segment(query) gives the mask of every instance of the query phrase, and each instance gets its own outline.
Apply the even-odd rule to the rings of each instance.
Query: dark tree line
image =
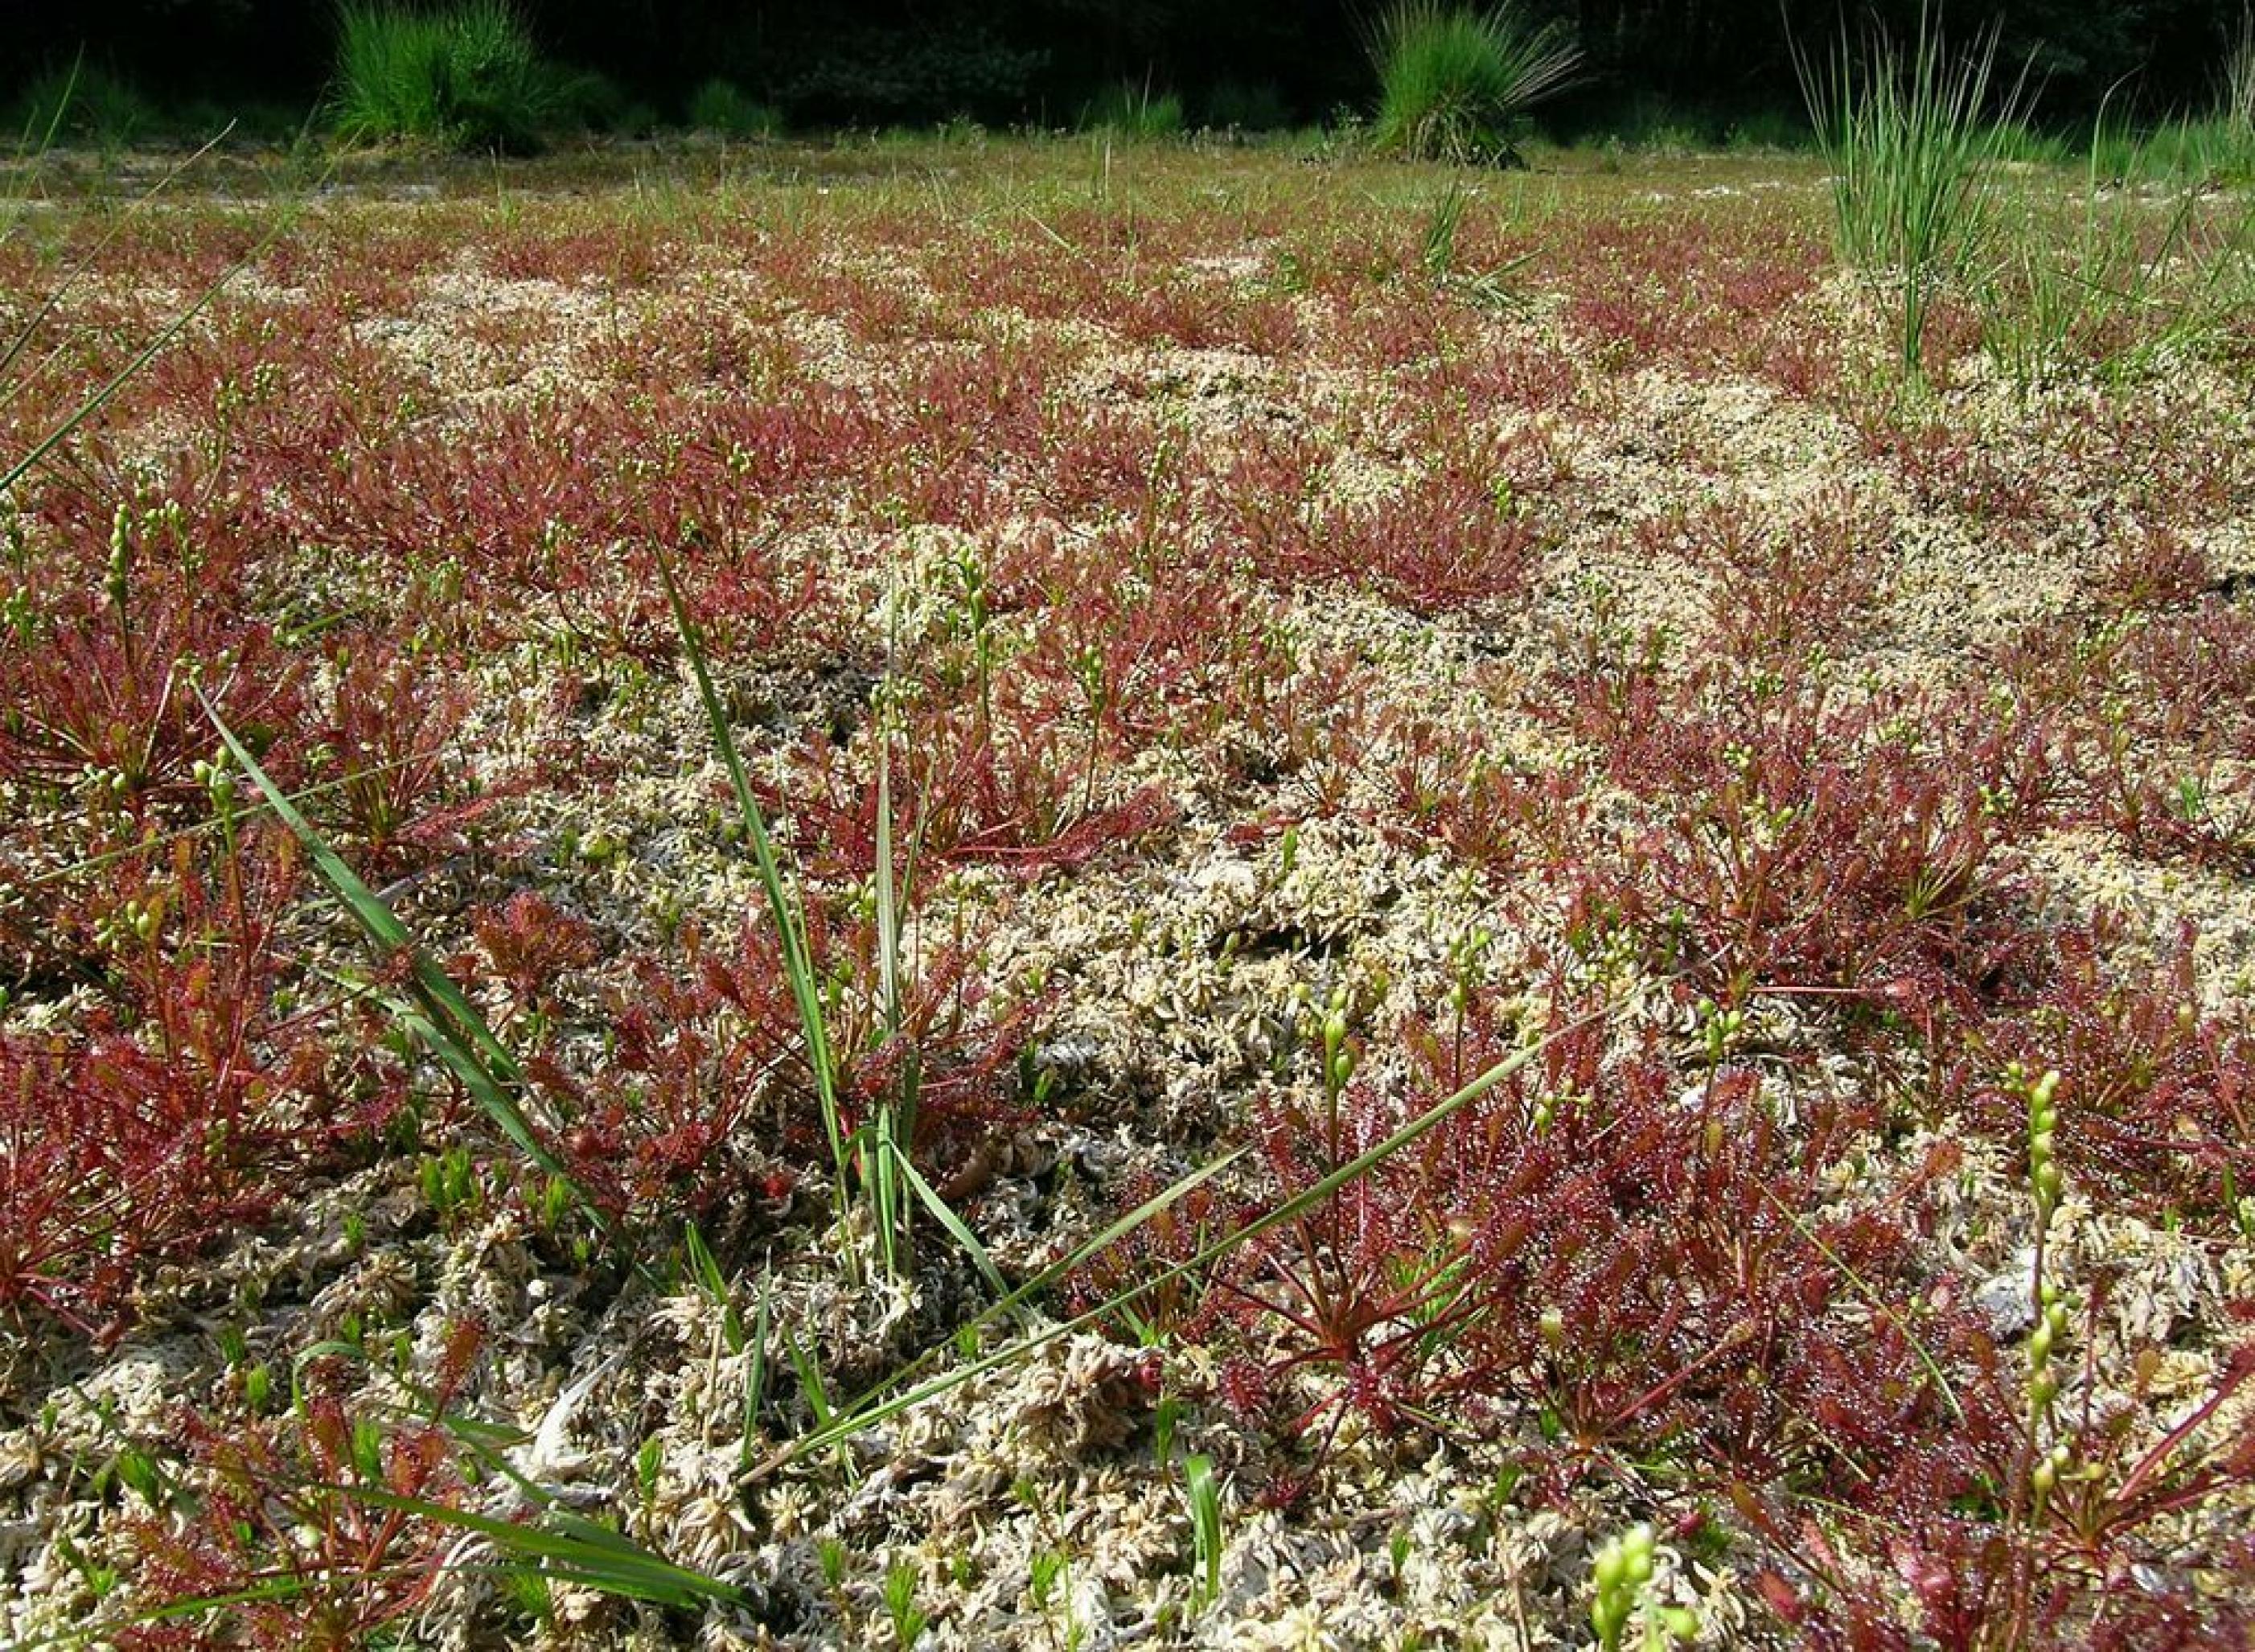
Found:
[[[1069,123],[1094,91],[1125,81],[1182,95],[1193,118],[1316,120],[1368,97],[1360,23],[1377,0],[519,0],[542,46],[558,59],[603,75],[623,96],[671,115],[702,80],[723,76],[807,123],[878,123],[966,115],[994,123]],[[158,101],[252,99],[311,108],[327,75],[334,13],[329,0],[0,0],[0,108],[12,87],[79,51]],[[1532,11],[1572,22],[1589,53],[1589,75],[1561,117],[1596,124],[1640,99],[1712,111],[1797,109],[1792,44],[1822,56],[1844,26],[1874,18],[1900,32],[1914,26],[1921,0],[1528,0]],[[2031,61],[2044,114],[2063,121],[2086,116],[2108,94],[2150,116],[2197,108],[2209,100],[2223,48],[2239,27],[2241,0],[1949,0],[1949,31],[1962,38],[1994,26],[2007,62]]]

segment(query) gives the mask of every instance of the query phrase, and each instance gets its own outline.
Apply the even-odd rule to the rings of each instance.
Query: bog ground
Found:
[[[144,1646],[2244,1646],[2255,1615],[2255,366],[2244,196],[2141,194],[2041,169],[1997,173],[1979,246],[1929,283],[1918,359],[1904,359],[1900,285],[1838,261],[1823,174],[1808,161],[1539,156],[1528,172],[1465,172],[1249,151],[989,141],[337,172],[311,186],[245,162],[158,189],[67,157],[18,175],[0,247],[0,460],[11,465],[170,327],[178,333],[0,503],[0,1634]]]

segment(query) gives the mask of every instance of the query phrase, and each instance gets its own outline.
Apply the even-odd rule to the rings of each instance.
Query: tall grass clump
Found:
[[[1184,103],[1177,95],[1156,91],[1149,83],[1128,81],[1107,87],[1083,110],[1082,128],[1134,141],[1160,141],[1180,136],[1185,125]]]
[[[2224,338],[2246,304],[2251,235],[2255,237],[2255,215],[2208,213],[2200,178],[2185,179],[2160,209],[2146,192],[2117,188],[2123,152],[2139,153],[2139,141],[2110,123],[2102,109],[2091,137],[2083,189],[2064,214],[2041,186],[2024,193],[2017,214],[2005,220],[1982,299],[1983,345],[2022,400],[2078,369],[2118,387]]]
[[[35,76],[18,96],[7,119],[20,144],[43,149],[56,140],[93,144],[106,149],[120,148],[151,134],[160,123],[151,105],[129,80],[102,67],[81,61],[51,68]]]
[[[2225,44],[2216,85],[2216,102],[2207,111],[2166,121],[2142,134],[2118,130],[2111,137],[2107,170],[2111,178],[2154,179],[2197,186],[2243,183],[2255,179],[2255,8],[2243,13],[2237,34]]]
[[[783,124],[781,115],[773,106],[762,102],[732,81],[716,77],[703,81],[692,95],[685,110],[688,124],[695,130],[728,138],[770,137],[780,135]]]
[[[540,58],[523,20],[507,0],[460,0],[442,9],[425,11],[397,4],[346,0],[339,13],[334,102],[335,130],[348,141],[426,143],[455,149],[523,151],[533,147],[557,109],[559,81]]]
[[[1534,24],[1508,3],[1482,12],[1437,0],[1398,0],[1369,28],[1367,46],[1380,86],[1373,137],[1379,147],[1414,158],[1510,164],[1520,159],[1512,130],[1527,109],[1570,83],[1583,56],[1562,24]]]
[[[1992,31],[1963,55],[1954,54],[1923,11],[1916,37],[1907,49],[1883,31],[1874,31],[1859,57],[1845,40],[1824,68],[1795,58],[1821,151],[1830,170],[1837,236],[1842,257],[1880,288],[1892,290],[1898,306],[1896,359],[1907,379],[1921,379],[1925,324],[1937,293],[1973,268],[1990,228],[1989,176],[2022,111],[2025,75],[2000,91],[1996,72],[1997,40]]]
[[[2226,46],[2218,76],[2216,102],[2204,116],[2192,116],[2167,123],[2150,135],[2139,147],[2136,171],[2148,176],[2160,174],[2196,184],[2242,183],[2255,179],[2255,8],[2243,12],[2237,34]]]

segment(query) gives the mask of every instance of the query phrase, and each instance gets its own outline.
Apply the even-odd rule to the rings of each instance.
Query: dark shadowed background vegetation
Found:
[[[1124,88],[1177,99],[1189,125],[1254,129],[1319,121],[1372,101],[1360,8],[1344,0],[523,0],[519,8],[544,55],[578,72],[573,92],[590,125],[623,130],[692,120],[702,94],[709,117],[733,95],[754,125],[774,116],[797,127],[878,126],[966,117],[995,125],[1067,126]],[[0,108],[23,108],[25,90],[84,55],[81,97],[92,123],[103,99],[111,137],[137,120],[181,126],[257,111],[277,128],[315,107],[331,74],[338,14],[322,0],[10,0],[11,25],[0,33]],[[1889,0],[1844,12],[1837,0],[1532,0],[1528,12],[1572,25],[1587,53],[1584,76],[1571,95],[1548,106],[1543,123],[1563,137],[1671,130],[1698,137],[1787,136],[1801,117],[1791,42],[1828,43],[1848,19],[1914,30],[1921,0]],[[2084,121],[2111,93],[2114,109],[2155,121],[2212,101],[2218,66],[2240,25],[2241,0],[1954,0],[1946,20],[1953,36],[1997,27],[2002,62],[2032,62],[2045,120]]]

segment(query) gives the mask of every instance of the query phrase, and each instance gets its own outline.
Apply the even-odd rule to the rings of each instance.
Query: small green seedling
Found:
[[[916,1606],[917,1571],[911,1564],[903,1562],[889,1569],[883,1586],[883,1598],[895,1634],[895,1645],[904,1651],[916,1644],[931,1621],[929,1615]]]
[[[1191,1513],[1197,1572],[1193,1591],[1194,1606],[1202,1609],[1219,1596],[1223,1547],[1219,1487],[1211,1458],[1200,1452],[1184,1461],[1184,1492]]]

